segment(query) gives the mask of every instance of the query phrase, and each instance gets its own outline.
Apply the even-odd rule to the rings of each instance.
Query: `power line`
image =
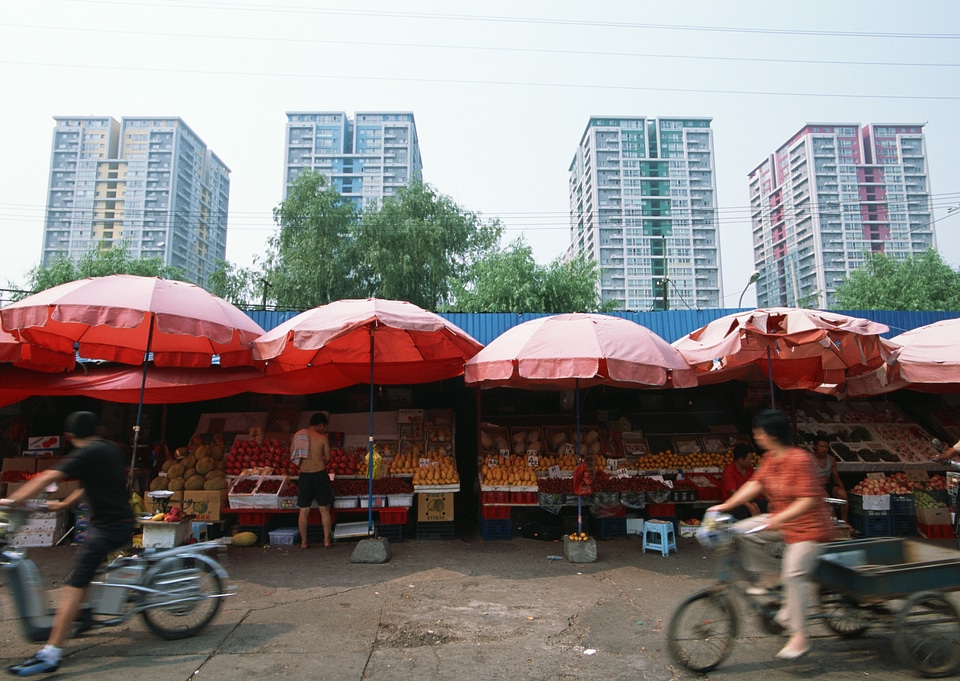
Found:
[[[960,39],[960,34],[950,33],[941,34],[931,33],[842,31],[790,29],[641,23],[637,22],[560,19],[518,16],[514,17],[417,12],[323,8],[310,8],[274,5],[241,4],[237,2],[217,2],[192,0],[185,2],[166,1],[162,3],[140,2],[139,6],[171,8],[176,7],[193,10],[210,9],[221,11],[315,15],[330,15],[452,21],[529,24],[668,31],[736,33],[778,35],[792,35],[808,37],[839,37],[843,38],[949,40]],[[120,5],[127,7],[130,3],[118,0],[64,0],[80,4]]]
[[[342,81],[423,83],[448,85],[488,85],[518,87],[556,88],[598,91],[659,92],[710,95],[728,95],[747,96],[910,101],[960,101],[960,96],[948,95],[906,95],[887,93],[882,94],[834,93],[713,89],[584,83],[543,82],[496,80],[444,78],[423,78],[396,76],[376,76],[278,72],[250,72],[195,69],[152,68],[116,65],[99,65],[8,60],[0,60],[0,64],[60,69],[95,70],[146,73],[162,73],[253,78],[287,78]]]
[[[482,45],[395,42],[296,38],[288,36],[277,37],[146,31],[114,30],[97,27],[83,28],[72,26],[47,26],[31,24],[5,24],[10,28],[45,30],[113,35],[236,41],[270,43],[364,47],[372,47],[464,51],[479,51],[545,55],[559,55],[645,59],[666,59],[717,62],[787,64],[810,65],[891,67],[926,68],[959,68],[960,63],[924,62],[859,61],[827,59],[799,59],[764,57],[739,57],[708,55],[674,54],[615,51],[535,48]]]

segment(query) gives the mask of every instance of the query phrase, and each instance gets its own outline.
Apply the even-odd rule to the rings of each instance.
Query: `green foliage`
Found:
[[[131,258],[125,244],[121,244],[108,248],[101,248],[96,246],[81,256],[75,263],[64,256],[59,256],[47,267],[39,265],[28,272],[28,285],[30,292],[14,294],[13,299],[20,300],[31,292],[38,292],[69,282],[91,277],[99,277],[117,274],[125,274],[179,280],[185,280],[182,271],[178,268],[166,266],[161,258]]]
[[[960,310],[960,274],[952,269],[935,250],[931,249],[922,254],[900,261],[884,254],[873,254],[868,258],[864,267],[854,271],[835,291],[836,309],[861,310],[872,310],[876,309],[912,311],[923,310]]]
[[[240,268],[226,261],[218,261],[215,268],[208,277],[208,290],[215,295],[240,308],[250,308],[262,303],[262,281],[258,272],[252,269]]]
[[[596,264],[580,258],[564,263],[559,258],[546,267],[538,265],[533,258],[532,250],[521,236],[505,248],[492,251],[471,268],[468,283],[455,289],[454,310],[465,312],[544,312],[549,313],[610,311],[616,308],[612,302],[600,302],[596,287],[598,274]]]
[[[356,274],[367,296],[408,301],[429,310],[436,310],[449,303],[451,289],[465,278],[472,264],[495,246],[502,230],[497,222],[484,222],[479,216],[460,207],[449,197],[439,194],[430,186],[418,182],[400,189],[395,196],[385,198],[381,204],[364,211],[355,229],[355,246],[357,253]]]
[[[357,253],[352,232],[357,215],[352,203],[327,184],[323,176],[314,172],[304,172],[291,185],[287,198],[274,210],[274,219],[281,230],[269,239],[261,277],[269,281],[268,300],[280,307],[307,309],[341,299],[358,297],[363,293],[355,277]]]

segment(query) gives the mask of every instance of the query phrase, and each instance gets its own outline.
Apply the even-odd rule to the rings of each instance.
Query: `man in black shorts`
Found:
[[[74,505],[83,496],[91,509],[90,529],[71,573],[64,586],[47,643],[31,658],[20,664],[10,667],[8,671],[17,676],[32,676],[57,671],[62,658],[62,648],[71,631],[94,573],[110,552],[129,544],[134,528],[134,520],[127,492],[123,456],[114,444],[97,436],[98,418],[93,412],[74,412],[67,417],[64,426],[64,435],[74,448],[68,456],[54,468],[43,471],[27,482],[1,503],[12,504],[37,496],[50,484],[65,479],[79,479],[82,487],[62,502],[50,502],[51,511]]]
[[[318,503],[324,534],[324,547],[332,548],[332,519],[330,510],[334,500],[334,495],[326,467],[330,460],[331,454],[328,431],[328,420],[325,414],[318,412],[311,417],[309,427],[298,431],[294,436],[291,446],[291,456],[299,461],[300,471],[298,486],[298,502],[299,512],[298,523],[301,539],[301,548],[308,548],[307,532],[310,509],[314,500]]]

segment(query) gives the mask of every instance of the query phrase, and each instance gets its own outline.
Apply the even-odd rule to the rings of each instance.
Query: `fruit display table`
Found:
[[[222,511],[225,515],[235,516],[237,525],[257,532],[264,541],[270,530],[275,529],[283,524],[296,523],[300,509],[235,509],[227,508]],[[390,525],[402,525],[406,524],[409,509],[405,507],[397,508],[393,507],[373,508],[379,523]],[[336,509],[331,508],[331,518],[336,524],[338,516],[345,515],[356,518],[358,514],[368,515],[368,508]],[[319,525],[321,521],[319,509],[311,509],[308,519],[309,525]],[[161,525],[170,523],[156,523]]]

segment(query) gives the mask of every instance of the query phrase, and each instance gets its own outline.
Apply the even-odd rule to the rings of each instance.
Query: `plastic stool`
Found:
[[[648,548],[661,550],[663,556],[668,556],[670,550],[677,552],[675,529],[673,523],[668,521],[656,519],[645,520],[643,528],[643,537],[642,550],[644,554]]]
[[[193,538],[198,542],[202,542],[207,541],[207,522],[192,522],[191,527]]]

